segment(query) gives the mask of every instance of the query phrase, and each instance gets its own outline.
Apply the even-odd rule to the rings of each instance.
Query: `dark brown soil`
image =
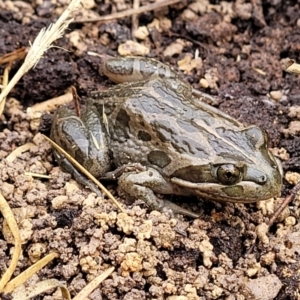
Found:
[[[73,23],[65,36],[56,43],[56,47],[49,50],[35,67],[21,79],[10,95],[18,100],[23,107],[2,117],[0,137],[0,190],[12,207],[23,211],[19,221],[27,220],[31,225],[24,228],[23,254],[14,275],[18,274],[34,263],[33,254],[39,246],[42,250],[38,258],[55,251],[60,257],[45,267],[27,285],[48,278],[55,278],[66,283],[73,297],[92,279],[110,266],[115,266],[116,272],[91,294],[90,299],[166,299],[170,300],[197,299],[299,299],[300,244],[298,239],[300,210],[298,198],[282,215],[264,239],[259,233],[261,223],[266,223],[281,202],[281,198],[258,204],[221,204],[212,202],[191,200],[189,208],[202,212],[203,218],[195,220],[181,219],[186,237],[176,231],[175,221],[157,212],[149,212],[142,203],[126,205],[128,216],[121,215],[109,200],[97,198],[86,189],[80,188],[72,181],[66,185],[71,176],[62,172],[53,160],[51,148],[36,131],[30,131],[30,122],[25,112],[27,107],[63,94],[71,86],[75,86],[83,104],[90,92],[108,87],[112,84],[101,72],[99,66],[100,58],[88,55],[88,51],[116,56],[120,54],[119,45],[133,39],[131,29],[131,17],[104,23]],[[300,1],[261,0],[243,1],[200,1],[187,1],[156,12],[148,12],[139,16],[139,26],[148,26],[149,36],[144,39],[138,39],[136,43],[149,49],[147,56],[172,65],[194,88],[216,96],[216,106],[247,125],[254,124],[266,130],[269,136],[269,145],[283,161],[284,172],[300,172],[300,130],[293,130],[290,122],[299,122],[299,115],[293,113],[300,104],[300,76],[284,72],[281,60],[288,57],[299,62],[300,40]],[[65,6],[64,1],[23,1],[25,9],[18,4],[10,6],[7,1],[0,1],[0,56],[29,45],[40,30],[58,18],[57,9]],[[103,15],[122,7],[130,9],[130,1],[97,1],[91,11]],[[0,232],[0,273],[9,265],[11,243]],[[15,148],[32,140],[37,145],[12,163],[8,163],[4,158]],[[195,58],[195,51],[202,60],[202,66],[189,69],[185,63],[179,71],[178,62],[187,57]],[[24,170],[52,175],[52,180],[32,180],[23,174]],[[283,197],[289,193],[293,182],[288,176],[284,181]],[[47,133],[50,127],[50,117],[44,116],[42,132]],[[45,300],[58,299],[57,292],[35,298]],[[17,62],[12,65],[11,76],[15,74],[22,63]],[[252,254],[246,254],[258,235]],[[209,84],[205,89],[199,80],[205,78]],[[74,31],[80,38],[71,40]],[[176,42],[183,45],[175,52]],[[156,27],[148,25],[158,19]],[[0,225],[4,221],[0,214]],[[149,2],[141,0],[141,5]],[[173,45],[171,53],[168,45]],[[0,66],[0,74],[5,69]]]

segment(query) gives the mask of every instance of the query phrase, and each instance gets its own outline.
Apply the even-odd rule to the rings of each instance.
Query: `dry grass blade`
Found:
[[[9,293],[15,290],[17,287],[25,282],[33,275],[43,268],[46,265],[55,258],[58,257],[58,253],[51,253],[46,256],[40,260],[13,279],[8,283],[7,284],[3,290],[5,293]]]
[[[23,290],[19,292],[17,291],[12,293],[13,299],[14,300],[27,300],[31,299],[31,298],[41,294],[48,290],[59,287],[61,290],[61,294],[62,292],[63,299],[70,300],[71,300],[71,297],[69,292],[65,286],[62,283],[55,279],[48,279],[50,280],[45,280],[37,283],[33,286],[26,288],[25,291]]]
[[[285,70],[290,73],[294,73],[298,75],[300,75],[300,64],[297,64],[294,60],[290,59],[286,59],[284,62],[285,66]]]
[[[11,68],[10,64],[9,66],[7,66],[4,70],[2,86],[4,89],[7,86],[9,77],[9,73]],[[2,116],[4,110],[6,98],[6,96],[1,103],[0,101],[0,116]]]
[[[4,290],[3,289],[7,283],[10,279],[17,265],[17,263],[21,253],[21,240],[18,226],[14,216],[7,202],[0,192],[0,210],[10,229],[13,235],[14,239],[14,250],[9,268],[6,271],[2,277],[0,281],[0,292]]]
[[[27,53],[27,49],[26,47],[22,47],[22,48],[16,50],[7,54],[6,54],[1,57],[0,58],[0,65],[8,63],[10,63],[14,62],[18,60],[22,60],[26,55]]]
[[[45,175],[37,173],[28,172],[24,172],[24,175],[33,177],[47,179],[51,179],[51,176],[49,175]]]
[[[139,19],[137,14],[133,14],[132,17],[132,23],[131,21],[132,25],[131,28],[132,38],[133,36],[134,40],[136,40],[134,36],[134,32],[138,29],[139,23]],[[137,10],[140,6],[140,0],[133,0],[133,9]]]
[[[99,17],[94,19],[86,20],[75,20],[74,23],[81,23],[92,22],[107,21],[121,18],[131,16],[136,14],[140,14],[146,12],[158,9],[160,9],[163,7],[175,4],[181,1],[182,0],[164,0],[158,2],[139,7],[139,8],[135,9],[131,9],[108,15]]]
[[[97,185],[101,190],[104,193],[110,198],[119,209],[121,212],[126,213],[121,206],[114,197],[98,180],[83,167],[70,155],[63,149],[53,141],[49,138],[47,136],[43,135],[46,140],[50,142],[50,143],[58,152],[62,154],[81,172]]]
[[[44,28],[42,29],[34,41],[22,65],[15,75],[5,88],[2,91],[0,95],[0,103],[2,102],[15,85],[26,72],[27,72],[38,63],[39,60],[48,49],[52,47],[52,43],[56,40],[62,37],[63,33],[68,26],[73,20],[70,17],[71,14],[80,7],[80,0],[73,0],[57,21],[56,23],[49,25],[48,29]]]
[[[65,105],[73,101],[73,96],[72,92],[67,92],[67,93],[61,96],[57,97],[38,103],[32,106],[27,108],[27,113],[30,119],[37,118],[35,117],[40,117],[42,113],[47,112],[53,111],[55,109],[60,106]]]
[[[257,68],[252,68],[252,69],[261,75],[265,76],[268,74],[266,72],[261,69]]]
[[[29,151],[32,146],[35,146],[35,144],[31,143],[27,143],[17,148],[6,157],[6,159],[8,162],[12,162],[20,155],[25,152]]]
[[[88,295],[104,280],[109,276],[111,275],[114,270],[114,267],[111,267],[94,279],[79,292],[72,300],[83,300],[87,299]]]

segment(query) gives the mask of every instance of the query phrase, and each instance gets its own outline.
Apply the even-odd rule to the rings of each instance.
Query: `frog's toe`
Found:
[[[164,204],[163,205],[163,212],[166,209],[171,210],[175,215],[177,214],[181,214],[190,217],[195,218],[199,218],[200,216],[200,215],[193,212],[189,210],[183,208],[179,206],[174,203],[167,200],[163,200]]]

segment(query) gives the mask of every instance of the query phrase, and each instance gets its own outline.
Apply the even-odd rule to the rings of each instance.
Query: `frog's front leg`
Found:
[[[149,206],[150,210],[157,210],[162,212],[171,211],[175,213],[181,214],[195,218],[200,216],[175,204],[169,201],[160,199],[154,193],[169,194],[173,194],[173,188],[172,184],[166,181],[163,177],[157,170],[150,168],[146,171],[138,173],[126,173],[121,176],[119,180],[119,184],[118,188],[123,191],[128,195],[136,199],[141,199]]]
[[[105,131],[104,126],[101,122],[100,117],[96,109],[92,107],[87,107],[80,118],[76,116],[74,112],[64,107],[60,107],[57,111],[52,121],[51,138],[74,158],[95,177],[99,177],[109,170],[109,159]],[[55,156],[59,164],[64,170],[68,172],[80,183],[87,186],[100,197],[102,195],[96,185],[90,181],[83,175],[61,154],[55,152]]]

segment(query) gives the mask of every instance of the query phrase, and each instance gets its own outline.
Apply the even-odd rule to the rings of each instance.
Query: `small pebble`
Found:
[[[262,300],[270,300],[275,299],[275,298],[279,292],[282,286],[281,282],[277,276],[273,274],[262,277],[251,280],[245,284],[245,289],[244,293],[245,299]]]
[[[134,33],[134,37],[138,39],[143,40],[147,37],[149,36],[149,32],[146,26],[140,26]]]
[[[210,87],[209,86],[209,83],[208,82],[205,78],[201,78],[199,82],[201,87],[206,88]]]
[[[129,40],[124,43],[119,45],[118,50],[118,54],[122,56],[131,56],[129,55],[136,56],[144,56],[148,54],[149,54],[150,50],[145,46],[139,43]]]
[[[283,96],[282,92],[278,90],[279,91],[271,91],[270,94],[271,98],[276,101],[279,101],[282,97]]]

